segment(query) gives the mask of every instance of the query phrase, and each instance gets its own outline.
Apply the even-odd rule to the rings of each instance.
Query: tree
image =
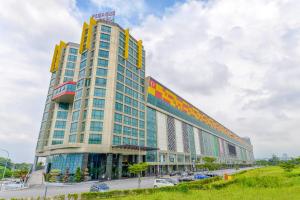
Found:
[[[136,175],[138,175],[138,188],[140,188],[141,180],[141,174],[142,172],[147,170],[148,166],[148,163],[144,162],[142,163],[141,163],[130,165],[128,169],[130,173],[132,173]]]
[[[4,177],[6,178],[11,177],[12,173],[10,169],[8,168],[6,168]],[[0,179],[1,181],[4,172],[4,168],[6,167],[0,166]]]
[[[274,165],[272,166],[277,165],[280,163],[279,157],[278,157],[274,154],[273,153],[272,158],[269,159],[269,160],[270,165]]]
[[[5,157],[0,157],[0,166],[3,166],[4,167],[7,161],[7,169],[11,169],[13,165],[13,164],[10,159],[4,158]]]
[[[204,157],[203,160],[205,163],[203,166],[205,168],[209,170],[210,171],[215,170],[219,168],[219,165],[217,163],[213,163],[216,161],[216,158],[212,157]]]
[[[15,178],[19,178],[24,181],[26,177],[27,173],[28,175],[28,170],[26,169],[18,169],[14,171],[13,170],[13,175]]]
[[[80,168],[79,166],[76,170],[75,175],[75,181],[78,182],[82,181],[82,173]]]
[[[287,161],[285,162],[281,162],[279,165],[283,170],[287,172],[291,172],[295,167],[296,169],[296,165],[292,162],[294,161]]]

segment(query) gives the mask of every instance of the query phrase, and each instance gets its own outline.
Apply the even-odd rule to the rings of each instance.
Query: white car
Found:
[[[154,188],[164,187],[169,186],[174,186],[174,184],[167,181],[168,180],[162,179],[155,179],[154,182]]]

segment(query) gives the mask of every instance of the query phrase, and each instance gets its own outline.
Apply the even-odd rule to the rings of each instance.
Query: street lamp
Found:
[[[2,180],[4,178],[7,166],[9,158],[9,152],[7,150],[0,148],[0,150],[5,151],[3,152],[7,153],[7,158],[4,169],[2,177]]]

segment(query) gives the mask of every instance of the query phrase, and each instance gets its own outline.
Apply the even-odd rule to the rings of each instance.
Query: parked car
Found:
[[[154,182],[154,188],[164,187],[169,186],[174,186],[174,184],[164,179],[155,179]]]
[[[211,172],[204,172],[206,173],[202,173],[207,176],[212,177],[218,176],[219,175]]]
[[[90,191],[91,192],[104,192],[109,190],[109,186],[107,184],[103,183],[95,183],[91,186]]]
[[[168,175],[172,176],[176,176],[178,173],[179,172],[173,171]]]
[[[179,175],[182,176],[188,176],[188,173],[184,171],[182,173],[181,171]]]
[[[198,180],[196,179],[200,179],[211,178],[209,176],[202,174],[195,174],[194,177],[194,179]]]
[[[194,174],[192,171],[187,171],[187,174],[190,176]]]
[[[170,178],[160,178],[174,184],[175,185],[179,184],[178,183],[178,181],[174,179]]]
[[[178,178],[178,181],[181,182],[189,182],[194,180],[195,179],[191,176],[180,176],[182,177]]]

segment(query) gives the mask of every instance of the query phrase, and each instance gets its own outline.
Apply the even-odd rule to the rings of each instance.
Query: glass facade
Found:
[[[147,107],[147,145],[148,147],[157,148],[157,129],[156,116],[156,112],[154,109]],[[156,162],[157,160],[157,151],[155,150],[151,151],[147,151],[146,157],[146,161],[149,162]]]
[[[115,105],[113,140],[113,145],[125,144],[134,145],[145,146],[145,102],[144,89],[145,73],[144,62],[142,69],[137,69],[137,42],[130,38],[129,47],[129,58],[127,61],[124,57],[125,45],[125,37],[122,31],[119,34],[118,58],[118,62],[116,74],[116,82]]]

